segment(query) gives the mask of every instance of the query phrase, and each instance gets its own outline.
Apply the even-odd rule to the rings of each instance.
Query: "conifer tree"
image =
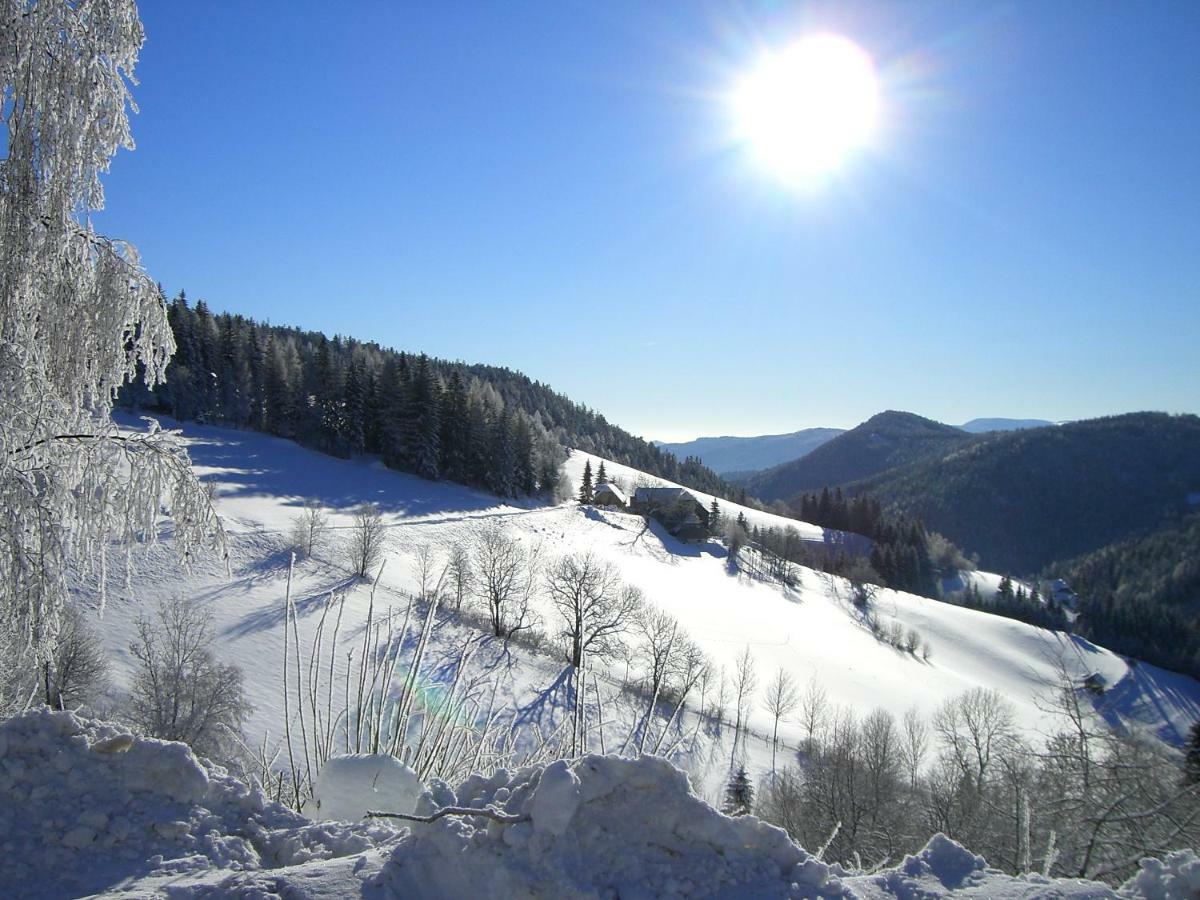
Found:
[[[518,412],[514,419],[513,425],[514,475],[514,486],[517,493],[528,496],[537,492],[537,472],[534,455],[532,430],[524,414]]]
[[[595,479],[595,485],[597,486],[608,483],[608,479],[605,467],[605,462],[601,460]]]
[[[722,811],[727,815],[736,817],[752,813],[755,793],[751,780],[746,771],[744,765],[740,765],[727,784]]]
[[[556,499],[554,495],[558,487],[559,473],[559,467],[549,455],[542,457],[538,488],[540,492],[552,500]]]
[[[591,463],[590,465],[590,459],[585,462],[585,466],[582,477],[578,498],[580,504],[591,504],[594,498]]]
[[[738,525],[744,531],[748,533],[750,532],[748,521],[745,516],[744,511],[739,510],[736,521]]]
[[[464,481],[468,479],[467,459],[471,442],[466,390],[460,373],[456,367],[451,371],[443,397],[441,424],[441,438],[442,468],[448,478],[457,481]]]
[[[1014,598],[1014,591],[1012,581],[1008,575],[1004,575],[1000,582],[997,593],[997,600],[1003,605],[1009,604]]]
[[[505,407],[492,425],[489,443],[489,459],[487,476],[490,489],[499,496],[513,496],[517,493],[516,476],[516,454],[511,415]]]
[[[350,453],[361,453],[365,447],[365,422],[367,399],[367,378],[364,367],[360,359],[354,358],[349,366],[346,378],[342,441]]]
[[[709,521],[708,525],[710,534],[715,535],[721,533],[722,521],[722,517],[720,507],[714,496],[709,509]]]

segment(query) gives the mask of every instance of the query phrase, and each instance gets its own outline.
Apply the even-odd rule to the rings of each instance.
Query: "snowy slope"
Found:
[[[184,593],[208,605],[215,617],[222,657],[243,667],[256,708],[248,728],[252,739],[282,732],[279,680],[282,655],[282,613],[288,561],[281,538],[306,497],[329,507],[336,526],[347,526],[353,506],[366,499],[378,503],[388,519],[388,558],[376,604],[403,609],[403,593],[416,587],[415,551],[426,543],[442,554],[494,521],[529,547],[540,546],[544,557],[588,549],[618,565],[626,580],[642,588],[649,602],[675,615],[689,635],[727,672],[744,646],[752,648],[763,684],[778,666],[793,672],[802,683],[815,676],[835,702],[864,713],[877,706],[899,712],[913,705],[928,717],[941,702],[977,685],[998,690],[1016,707],[1019,726],[1035,741],[1049,724],[1041,703],[1061,663],[1076,677],[1099,671],[1114,687],[1106,716],[1127,717],[1176,744],[1200,713],[1200,684],[1143,664],[1134,669],[1105,649],[1007,619],[892,591],[880,591],[875,604],[879,618],[917,629],[932,646],[927,662],[875,640],[839,581],[805,570],[798,589],[787,589],[732,572],[724,548],[716,542],[685,546],[635,515],[565,505],[515,505],[477,491],[393,472],[373,462],[339,460],[260,434],[189,425],[184,428],[198,473],[216,484],[219,509],[232,535],[233,577],[214,562],[186,575],[163,549],[150,552],[128,592],[116,583],[104,619],[104,632],[119,661],[118,681],[131,673],[127,649],[135,619],[153,599]],[[311,636],[330,592],[345,597],[348,634],[365,622],[368,588],[349,578],[335,543],[317,560],[298,567],[293,586],[303,644]],[[517,649],[504,691],[515,706],[555,700],[549,690],[561,673],[561,658]],[[660,481],[606,460],[607,472],[631,485]],[[780,526],[798,523],[746,508],[751,523]],[[763,734],[770,729],[766,711],[756,703],[750,723]],[[793,743],[801,736],[796,722],[783,722],[780,736]],[[586,458],[575,453],[566,465],[576,483]],[[806,536],[820,540],[821,529],[801,524]],[[448,627],[434,639],[449,644],[454,632]],[[548,632],[554,632],[552,611],[543,607]],[[722,503],[726,515],[737,515],[738,506]]]

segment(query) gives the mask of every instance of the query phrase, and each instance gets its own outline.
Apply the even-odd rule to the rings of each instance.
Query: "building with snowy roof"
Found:
[[[629,504],[629,499],[621,489],[615,485],[608,483],[599,483],[593,490],[593,505],[612,508],[626,509]]]

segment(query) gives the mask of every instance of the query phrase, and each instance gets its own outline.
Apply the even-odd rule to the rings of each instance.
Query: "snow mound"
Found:
[[[223,768],[198,760],[185,744],[133,737],[117,726],[85,720],[72,713],[40,709],[0,722],[0,895],[6,897],[72,897],[101,890],[125,879],[224,870],[254,870],[361,852],[396,834],[386,826],[369,824],[315,825],[228,775]]]
[[[856,876],[825,863],[793,844],[785,832],[750,816],[729,819],[692,794],[686,775],[663,759],[593,756],[510,772],[471,776],[456,790],[436,780],[416,798],[415,813],[428,816],[447,806],[468,807],[482,814],[445,816],[401,831],[370,823],[311,822],[264,797],[177,743],[136,738],[115,726],[81,719],[74,714],[39,710],[0,723],[0,897],[72,897],[99,891],[124,896],[217,897],[508,898],[629,898],[674,897],[743,898],[939,898],[943,897],[1058,898],[1142,897],[1151,900],[1194,898],[1200,885],[1200,859],[1190,850],[1152,861],[1118,893],[1096,882],[1006,876],[943,834],[892,870]],[[371,782],[405,786],[391,797],[411,804],[412,773],[369,756],[338,760],[323,789],[350,788],[358,808]]]
[[[394,757],[384,754],[351,754],[331,758],[325,763],[317,777],[313,800],[305,806],[305,813],[317,821],[355,821],[363,818],[369,810],[410,814],[425,787],[414,772]]]
[[[733,819],[716,812],[690,791],[686,775],[665,760],[648,756],[637,760],[591,755],[569,763],[561,760],[544,767],[469,779],[453,798],[458,806],[487,807],[527,820],[507,825],[484,817],[448,818],[414,828],[412,836],[399,845],[379,877],[400,896],[545,897],[647,897],[681,895],[717,897],[788,897],[798,873],[811,857],[791,842],[785,832],[751,817]],[[443,784],[423,796],[417,812],[428,813],[450,800]],[[836,889],[827,867],[822,868],[818,882]]]
[[[1200,858],[1194,850],[1181,850],[1168,855],[1165,861],[1146,859],[1141,862],[1142,870],[1124,886],[1123,891],[1129,892],[1132,896],[1143,897],[1147,900],[1193,900],[1200,895]]]

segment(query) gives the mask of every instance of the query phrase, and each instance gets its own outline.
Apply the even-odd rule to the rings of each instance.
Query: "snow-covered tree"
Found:
[[[65,0],[9,0],[0,34],[0,76],[3,82],[4,156],[0,163],[0,506],[5,512],[0,534],[0,627],[39,663],[51,656],[73,570],[88,570],[104,585],[106,550],[112,541],[155,540],[164,508],[173,512],[175,542],[186,556],[204,543],[221,540],[219,523],[178,439],[151,423],[145,432],[120,432],[109,416],[120,384],[141,376],[150,387],[161,382],[174,346],[163,299],[131,245],[96,234],[87,215],[104,204],[100,178],[118,148],[132,148],[127,112],[133,105],[128,87],[144,35],[133,0],[82,3]]]
[[[722,811],[728,815],[735,817],[747,814],[753,811],[755,792],[750,778],[743,765],[739,767],[726,785],[725,797],[722,806]]]
[[[592,472],[590,460],[586,460],[578,496],[578,502],[585,505],[591,503],[593,499],[593,489]]]

